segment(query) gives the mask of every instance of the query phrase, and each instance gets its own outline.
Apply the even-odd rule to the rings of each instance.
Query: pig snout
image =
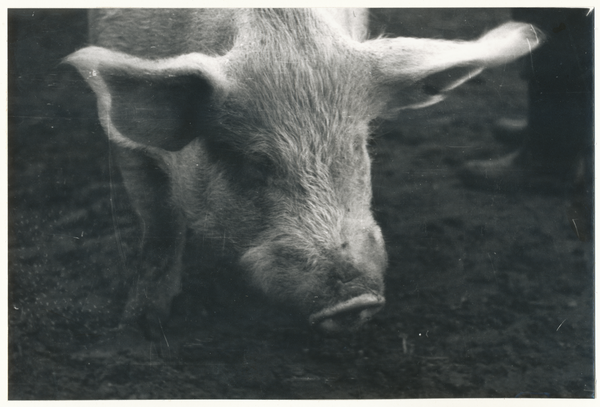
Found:
[[[320,311],[312,314],[309,318],[309,323],[315,327],[326,333],[335,333],[356,330],[367,321],[384,306],[385,300],[382,296],[371,294],[363,294]]]
[[[354,241],[327,249],[310,244],[306,241],[298,241],[297,236],[268,241],[247,251],[241,260],[241,264],[250,274],[250,281],[270,298],[276,302],[289,305],[307,318],[309,325],[326,333],[335,333],[353,331],[359,328],[385,305],[383,276],[387,263],[387,256],[380,237],[379,227],[372,227],[371,232],[358,233]]]

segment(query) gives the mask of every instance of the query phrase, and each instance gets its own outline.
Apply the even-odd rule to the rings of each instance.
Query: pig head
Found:
[[[237,257],[251,284],[274,301],[294,307],[314,325],[329,332],[358,328],[384,305],[384,274],[387,258],[381,231],[371,213],[370,159],[367,149],[370,123],[374,118],[393,115],[397,110],[423,107],[441,100],[445,93],[490,66],[503,64],[531,51],[540,43],[540,34],[527,24],[508,23],[471,42],[407,38],[365,40],[368,14],[363,10],[122,10],[95,10],[90,16],[91,46],[69,56],[66,61],[76,67],[97,95],[100,122],[113,143],[128,193],[144,227],[137,282],[131,291],[123,318],[128,322],[140,321],[148,328],[167,319],[172,299],[181,289],[181,258],[188,227],[207,238],[223,242]]]

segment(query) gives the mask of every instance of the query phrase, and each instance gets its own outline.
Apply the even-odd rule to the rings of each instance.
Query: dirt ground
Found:
[[[187,251],[183,294],[177,298],[169,325],[164,327],[164,342],[147,343],[135,335],[116,332],[135,257],[137,227],[117,172],[112,168],[107,139],[98,123],[94,97],[73,69],[59,64],[60,59],[86,44],[85,12],[79,11],[13,11],[9,15],[9,399],[300,399],[484,397],[594,397],[594,284],[592,243],[579,241],[566,213],[572,199],[568,193],[541,194],[522,189],[492,192],[465,188],[456,173],[467,160],[499,157],[509,150],[493,138],[490,127],[496,118],[521,114],[526,110],[525,84],[519,75],[519,63],[490,70],[457,89],[446,101],[426,109],[409,112],[395,122],[382,122],[373,143],[374,209],[385,238],[390,259],[386,280],[386,306],[365,328],[354,334],[336,338],[324,337],[310,330],[303,321],[237,282],[234,259],[218,260],[201,241]],[[372,32],[403,35],[471,39],[510,17],[507,10],[447,10],[374,10]]]

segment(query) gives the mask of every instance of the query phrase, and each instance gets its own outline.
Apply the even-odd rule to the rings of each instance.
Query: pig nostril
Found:
[[[346,265],[339,267],[333,268],[330,272],[332,277],[336,283],[346,284],[357,278],[361,276],[361,272],[355,268],[350,265]]]
[[[364,294],[314,314],[309,317],[309,322],[313,325],[317,326],[324,331],[330,333],[355,330],[368,320],[383,307],[385,300],[381,297],[370,294]]]
[[[381,307],[376,308],[356,309],[345,312],[341,312],[323,320],[317,326],[322,330],[328,333],[332,333],[348,331],[353,331],[361,327],[365,323],[371,319],[371,318]]]

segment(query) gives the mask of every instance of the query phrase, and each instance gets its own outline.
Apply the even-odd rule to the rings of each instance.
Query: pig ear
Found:
[[[129,145],[158,147],[172,151],[181,149],[197,136],[197,132],[209,118],[210,107],[225,95],[228,84],[218,59],[201,54],[189,54],[163,60],[148,60],[98,47],[88,47],[68,56],[64,62],[74,65],[91,87],[97,96],[99,115],[102,125],[111,139]]]
[[[543,42],[543,34],[531,25],[522,23],[509,22],[489,32],[477,40],[471,42],[409,38],[379,39],[362,43],[375,62],[375,80],[380,87],[389,92],[392,110],[424,107],[438,102],[444,99],[444,93],[460,85],[487,68],[507,63],[532,51]]]

